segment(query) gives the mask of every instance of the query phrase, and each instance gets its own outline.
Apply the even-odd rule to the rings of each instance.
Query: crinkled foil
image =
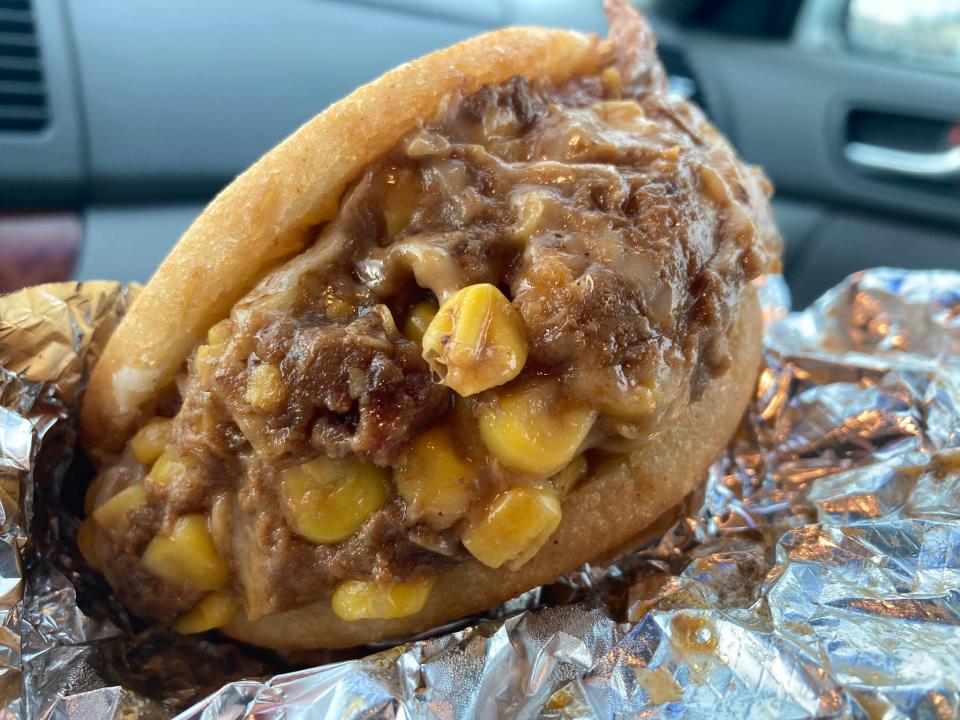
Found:
[[[4,717],[95,718],[166,717],[180,710],[183,720],[226,718],[661,718],[951,718],[960,716],[960,273],[877,269],[854,275],[803,313],[788,314],[785,287],[777,277],[762,286],[767,324],[764,365],[753,402],[726,452],[711,468],[704,488],[660,539],[605,566],[587,566],[552,586],[536,589],[483,618],[362,657],[274,657],[215,639],[178,638],[131,621],[73,549],[77,498],[90,469],[72,452],[76,398],[89,363],[130,300],[129,289],[110,283],[41,287],[0,299],[0,685]]]

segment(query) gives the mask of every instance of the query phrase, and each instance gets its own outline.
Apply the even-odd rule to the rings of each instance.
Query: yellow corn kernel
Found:
[[[726,181],[716,170],[706,165],[702,165],[699,172],[703,194],[717,205],[721,207],[728,207],[731,203],[731,191]]]
[[[194,361],[194,366],[199,374],[201,379],[205,383],[209,383],[211,378],[212,367],[220,348],[206,344],[198,346]]]
[[[341,542],[354,534],[372,513],[380,509],[387,500],[386,471],[352,456],[344,459],[318,458],[286,470],[281,473],[281,495],[294,531],[314,543],[325,544]]]
[[[432,526],[441,529],[449,527],[466,513],[469,502],[467,486],[473,475],[470,468],[458,455],[455,448],[451,431],[446,428],[439,427],[427,431],[418,436],[401,462],[395,469],[394,478],[399,492],[408,506],[408,517],[415,521],[424,520]]]
[[[616,434],[627,440],[636,440],[650,434],[651,429],[639,423],[633,423],[625,421],[617,421],[612,423],[611,428]]]
[[[520,240],[526,240],[533,235],[540,225],[551,195],[541,190],[528,190],[514,195],[510,200],[517,218],[513,231],[515,237]]]
[[[561,496],[565,496],[577,483],[584,478],[588,470],[588,462],[585,456],[582,454],[575,457],[572,461],[556,474],[551,477],[551,481],[553,486]]]
[[[351,398],[355,400],[361,397],[367,386],[367,372],[360,368],[354,367],[348,368],[348,393]]]
[[[144,487],[142,483],[136,483],[119,492],[95,509],[92,516],[94,521],[102,528],[121,534],[125,533],[129,526],[129,513],[146,504],[146,496]]]
[[[130,441],[130,445],[137,459],[142,463],[149,466],[162,455],[170,438],[172,426],[172,419],[157,417],[152,419],[141,428]]]
[[[99,568],[101,565],[101,560],[98,553],[96,543],[96,527],[91,517],[83,521],[78,529],[76,540],[78,548],[89,565],[94,568]]]
[[[182,634],[194,634],[203,632],[226,625],[232,620],[238,609],[238,605],[228,591],[219,591],[208,594],[200,600],[196,606],[179,618],[174,626],[175,630]]]
[[[604,88],[608,95],[615,96],[619,96],[622,92],[622,79],[618,70],[613,67],[606,67],[601,74],[601,78]]]
[[[596,411],[586,407],[571,407],[561,410],[556,400],[554,387],[548,383],[536,383],[521,389],[501,393],[497,402],[483,409],[478,418],[481,439],[492,455],[509,467],[536,476],[546,477],[558,471],[572,460],[589,432],[596,417]]]
[[[141,562],[147,571],[172,585],[195,591],[215,591],[225,588],[229,580],[229,569],[217,552],[204,515],[194,514],[179,517],[170,536],[156,535],[146,547]]]
[[[409,339],[416,342],[422,341],[427,328],[437,313],[437,305],[431,301],[424,300],[413,305],[409,311],[403,327],[403,334]]]
[[[510,381],[520,373],[526,361],[528,349],[523,321],[519,313],[502,293],[492,284],[477,284],[461,289],[442,304],[436,315],[427,327],[422,340],[424,358],[445,384],[462,396],[468,396]]]
[[[607,123],[615,128],[628,131],[637,131],[649,124],[645,118],[641,107],[633,100],[608,100],[597,103],[594,107],[595,113]]]
[[[334,295],[330,295],[326,299],[325,314],[332,320],[339,321],[346,320],[353,316],[356,310],[354,306],[348,301]]]
[[[230,324],[229,320],[224,320],[210,327],[207,333],[207,340],[210,345],[216,347],[221,346],[228,339],[230,332]]]
[[[392,240],[404,229],[410,224],[420,195],[419,184],[419,178],[414,177],[411,173],[403,171],[398,173],[386,187],[383,211],[386,234],[388,240]]]
[[[611,417],[614,431],[628,439],[635,439],[649,432],[649,421],[659,405],[663,402],[664,390],[662,386],[651,381],[635,378],[631,368],[618,366],[585,371],[580,379],[585,387],[589,387],[591,403],[601,415]]]
[[[351,580],[341,583],[336,589],[332,598],[332,605],[334,613],[343,620],[352,621],[367,619],[388,619],[406,617],[417,613],[424,607],[435,579],[431,577],[393,583],[379,583]]]
[[[192,457],[179,455],[175,452],[168,449],[156,460],[147,476],[147,480],[156,485],[164,487],[180,480],[198,465]]]
[[[209,382],[213,364],[222,349],[223,345],[229,337],[230,331],[230,321],[226,319],[210,327],[207,333],[207,344],[202,344],[197,347],[194,364],[204,382]]]
[[[556,529],[561,519],[560,500],[554,491],[548,488],[516,487],[499,494],[483,515],[465,529],[462,538],[464,546],[475,558],[488,567],[497,568],[505,564],[512,570],[516,570],[534,556]]]
[[[265,411],[270,411],[276,408],[280,402],[283,388],[283,378],[280,368],[274,364],[265,362],[252,369],[247,384],[245,394],[245,401],[255,408]]]

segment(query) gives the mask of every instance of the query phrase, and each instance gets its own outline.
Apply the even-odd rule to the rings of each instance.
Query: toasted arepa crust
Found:
[[[267,271],[305,246],[317,224],[334,218],[343,189],[411,130],[439,115],[448,98],[462,96],[517,75],[563,79],[597,70],[605,60],[610,46],[595,36],[537,28],[510,28],[482,35],[408,63],[365,85],[308,122],[226,187],[194,222],[156,272],[110,340],[91,375],[81,414],[82,439],[94,459],[119,451],[135,431],[161,390],[177,375],[197,342]],[[640,534],[702,482],[705,472],[732,435],[751,395],[759,365],[762,330],[757,294],[749,288],[730,332],[732,367],[724,375],[709,382],[703,395],[685,409],[677,421],[640,450],[597,469],[564,500],[562,523],[541,552],[518,570],[490,569],[471,559],[440,575],[422,612],[404,619],[345,622],[333,614],[328,597],[308,606],[250,621],[240,618],[222,630],[231,637],[260,646],[288,650],[347,647],[403,637],[488,608],[613,551]]]

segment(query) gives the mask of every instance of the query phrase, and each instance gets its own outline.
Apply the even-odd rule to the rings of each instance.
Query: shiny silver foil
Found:
[[[705,487],[660,539],[605,566],[587,566],[552,586],[536,589],[487,617],[365,656],[316,665],[331,658],[273,658],[214,639],[177,638],[132,624],[70,546],[77,518],[68,496],[90,471],[73,460],[75,404],[87,365],[129,301],[128,289],[112,284],[37,288],[0,299],[0,570],[0,689],[5,717],[96,718],[156,717],[203,718],[698,718],[951,718],[960,716],[960,273],[877,269],[854,275],[803,313],[788,314],[785,286],[775,277],[762,286],[767,324],[765,362],[753,402],[726,452],[711,468]],[[209,685],[208,698],[182,709]]]

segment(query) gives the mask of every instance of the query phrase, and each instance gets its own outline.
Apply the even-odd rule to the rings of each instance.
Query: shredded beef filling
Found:
[[[144,572],[137,560],[152,535],[169,530],[184,513],[208,513],[217,550],[229,560],[233,584],[251,618],[317,601],[346,579],[398,580],[433,571],[468,557],[459,539],[463,520],[443,528],[410,517],[407,505],[395,490],[349,539],[335,543],[315,543],[295,530],[280,494],[282,472],[316,457],[355,458],[390,469],[424,430],[435,426],[472,427],[483,408],[499,402],[501,387],[462,399],[440,382],[423,358],[420,343],[397,329],[419,301],[441,302],[463,287],[488,282],[501,290],[521,316],[530,355],[514,384],[541,377],[561,385],[564,402],[595,410],[597,419],[583,447],[617,452],[644,442],[699,396],[706,383],[729,368],[727,333],[747,283],[776,266],[780,246],[764,197],[771,191],[758,170],[742,165],[697,109],[666,94],[659,64],[621,51],[603,73],[559,84],[519,77],[450,103],[445,115],[411,133],[345,191],[337,218],[318,230],[313,245],[263,278],[192,358],[179,383],[172,441],[173,452],[190,459],[191,479],[146,488],[149,505],[131,514],[128,531],[110,546],[117,574],[136,578],[120,584],[135,612],[165,620],[194,605],[199,595],[175,591]],[[470,513],[479,512],[501,489],[531,480],[486,456],[482,444],[468,432],[461,434],[461,449],[483,471],[469,489]],[[102,473],[94,492],[102,501],[148,470]]]

